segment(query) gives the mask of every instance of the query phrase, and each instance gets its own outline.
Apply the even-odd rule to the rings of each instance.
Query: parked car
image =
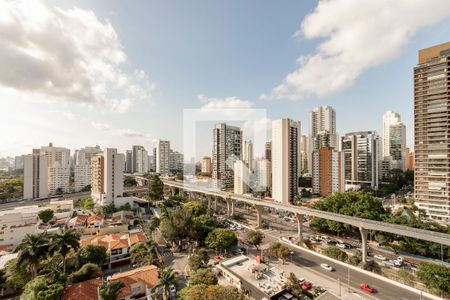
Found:
[[[333,267],[330,266],[330,265],[323,263],[319,266],[322,268],[326,270],[331,272],[332,270],[333,272]]]
[[[303,278],[298,278],[298,283],[301,284],[305,282],[305,279]]]
[[[345,244],[339,243],[335,245],[337,246],[336,247],[344,249],[348,248],[347,247]]]
[[[416,272],[420,270],[420,269],[417,265],[411,264],[410,268],[412,271],[416,271]]]
[[[374,258],[377,259],[384,261],[387,259],[387,258],[382,255],[375,255]]]
[[[360,289],[361,289],[369,293],[375,293],[376,291],[377,290],[371,287],[367,284],[366,283],[362,283],[359,285]]]
[[[386,266],[389,266],[394,267],[395,266],[393,261],[391,260],[385,260],[384,262],[383,260],[383,264]]]
[[[304,290],[308,290],[312,288],[312,283],[310,282],[304,282],[303,284],[302,282],[301,288]]]

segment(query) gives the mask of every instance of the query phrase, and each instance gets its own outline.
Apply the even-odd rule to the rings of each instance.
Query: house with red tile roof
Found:
[[[108,267],[111,268],[118,267],[130,263],[130,248],[135,244],[141,242],[147,242],[148,240],[146,236],[142,231],[138,230],[131,230],[126,232],[117,233],[102,235],[89,236],[81,239],[79,244],[82,246],[89,245],[98,245],[102,246],[107,250],[108,260],[107,259]]]
[[[152,299],[151,289],[158,283],[158,270],[156,266],[151,265],[119,273],[117,273],[108,278],[106,281],[110,282],[119,281],[123,282],[125,286],[120,290],[117,298],[120,299],[131,300]],[[64,300],[100,300],[99,292],[99,288],[103,281],[101,278],[95,278],[97,279],[92,279],[69,286],[64,292],[61,299]]]

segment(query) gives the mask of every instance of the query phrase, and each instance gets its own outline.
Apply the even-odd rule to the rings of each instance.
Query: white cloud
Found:
[[[112,135],[117,136],[131,138],[139,138],[144,139],[148,141],[152,141],[153,138],[151,134],[145,133],[131,129],[123,128],[115,128],[111,127],[108,123],[91,122],[91,126],[95,129],[101,131],[109,131]]]
[[[111,129],[110,125],[105,123],[91,122],[91,125],[94,129],[102,131],[107,131]]]
[[[208,97],[202,94],[201,94],[199,95],[198,96],[198,100],[204,104],[201,108],[202,110],[215,109],[232,109],[253,108],[254,104],[251,102],[247,100],[241,100],[240,98],[233,96],[229,97],[221,98]]]
[[[126,110],[136,101],[149,99],[154,86],[145,72],[141,70],[133,70],[116,33],[110,22],[99,20],[93,12],[75,8],[65,10],[48,6],[39,1],[0,1],[0,64],[5,72],[0,72],[0,86],[13,89],[30,94],[39,95],[43,98],[52,98],[101,105],[115,111],[122,112]]]
[[[422,28],[432,25],[442,20],[450,15],[450,1],[446,0],[376,0],[321,0],[313,12],[306,16],[295,36],[302,36],[307,39],[323,39],[313,54],[302,56],[297,61],[299,68],[286,76],[282,83],[277,86],[267,95],[263,94],[260,98],[298,100],[313,94],[321,96],[348,88],[366,70],[383,63],[389,62],[400,54],[402,49],[416,32]]]
[[[63,116],[70,120],[74,120],[75,119],[75,115],[74,114],[70,112],[64,112],[66,111],[62,112]]]

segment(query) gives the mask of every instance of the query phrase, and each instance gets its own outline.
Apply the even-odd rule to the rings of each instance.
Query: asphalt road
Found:
[[[432,299],[423,296],[422,298],[417,294],[407,290],[365,274],[357,270],[350,269],[350,285],[353,289],[361,291],[359,294],[365,298],[380,299],[406,300],[421,299]],[[337,282],[340,280],[342,289],[342,293],[345,293],[347,286],[349,269],[344,266],[336,264],[330,259],[320,257],[316,255],[286,244],[289,247],[294,251],[294,254],[290,256],[289,261],[301,266],[308,268],[312,272],[324,277],[328,277]],[[372,287],[376,288],[378,292],[374,294],[369,294],[359,289],[359,285],[362,283],[367,283]],[[278,242],[278,236],[266,232],[266,242]],[[333,272],[326,271],[320,267],[320,263],[327,263],[335,269]],[[302,277],[301,274],[295,274],[299,277]]]

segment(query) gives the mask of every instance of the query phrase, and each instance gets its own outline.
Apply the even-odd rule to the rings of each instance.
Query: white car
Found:
[[[298,283],[301,284],[306,281],[305,280],[304,278],[303,278],[298,278]]]
[[[342,243],[338,243],[337,245],[336,243],[336,247],[344,249],[346,249],[346,245]]]
[[[394,262],[390,260],[387,260],[383,261],[383,263],[384,265],[393,267],[394,266]]]
[[[374,258],[377,259],[382,260],[380,261],[385,261],[387,258],[382,255],[375,255]]]
[[[322,268],[326,270],[331,272],[332,270],[333,272],[333,267],[330,266],[330,265],[323,263],[319,266]]]

